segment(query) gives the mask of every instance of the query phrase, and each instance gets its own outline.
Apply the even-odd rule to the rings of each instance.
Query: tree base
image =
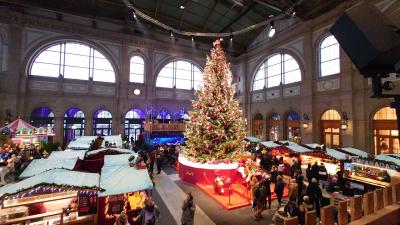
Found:
[[[214,184],[214,179],[218,176],[222,176],[229,177],[232,183],[236,183],[240,177],[240,173],[237,172],[238,167],[238,163],[231,163],[227,164],[223,163],[216,164],[202,163],[198,163],[190,161],[184,156],[180,156],[178,160],[179,160],[179,176],[181,180],[191,183],[196,184],[196,183],[201,184]]]

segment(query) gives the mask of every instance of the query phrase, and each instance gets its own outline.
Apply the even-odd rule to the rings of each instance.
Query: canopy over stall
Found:
[[[137,157],[137,154],[135,153],[131,154],[127,154],[113,155],[106,155],[104,159],[104,167],[111,166],[128,166],[129,162],[129,159],[132,155],[133,156]]]
[[[262,145],[268,148],[271,148],[280,147],[281,145],[274,143],[276,142],[270,141],[263,141],[265,142],[260,142]]]
[[[300,153],[312,152],[313,151],[300,145],[294,142],[288,141],[281,141],[279,142],[287,148],[293,151],[293,152]]]
[[[129,193],[153,188],[153,185],[147,170],[145,169],[138,170],[134,168],[127,165],[123,166],[119,165],[112,166],[104,166],[102,170],[102,175],[100,181],[100,187],[106,191],[99,193],[99,197]]]
[[[22,144],[29,143],[38,143],[39,140],[43,140],[48,136],[54,136],[54,135],[51,130],[46,129],[48,128],[42,127],[38,128],[19,118],[11,123],[4,127],[0,128],[0,130],[8,129],[11,134],[12,140],[13,142]]]
[[[64,169],[71,170],[74,168],[78,158],[74,158],[76,159],[55,160],[47,159],[36,159],[31,161],[30,163],[20,176],[20,178],[25,178],[34,176],[46,171],[59,168],[60,169]]]
[[[399,154],[383,154],[375,156],[375,158],[381,160],[394,163],[395,164],[399,166],[400,168],[400,158]]]
[[[74,159],[78,158],[80,159],[84,159],[85,155],[87,151],[85,150],[69,150],[64,151],[53,151],[48,158],[50,160],[57,160]]]
[[[351,154],[353,154],[360,157],[368,157],[369,153],[368,155],[368,152],[354,148],[350,147],[345,147],[347,148],[340,148],[340,150],[347,152]]]
[[[98,137],[96,136],[80,136],[73,140],[68,144],[67,148],[74,149],[89,149],[92,142],[93,141]]]
[[[251,136],[246,136],[245,139],[246,140],[250,142],[258,143],[262,141],[261,140],[255,137]]]
[[[0,197],[4,195],[10,195],[22,191],[29,189],[34,188],[40,185],[47,185],[68,186],[80,188],[91,189],[100,189],[99,183],[100,175],[96,173],[87,173],[67,170],[65,169],[53,169],[28,178],[16,183],[9,184],[2,187],[0,187]]]

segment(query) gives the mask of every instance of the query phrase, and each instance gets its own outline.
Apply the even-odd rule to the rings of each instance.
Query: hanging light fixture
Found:
[[[268,32],[268,37],[270,38],[274,37],[276,30],[274,26],[274,21],[272,21],[271,20],[270,25]]]

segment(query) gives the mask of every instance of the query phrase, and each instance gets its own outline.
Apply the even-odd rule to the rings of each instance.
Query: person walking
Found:
[[[291,179],[290,183],[289,192],[288,196],[290,201],[296,202],[298,197],[297,194],[298,196],[298,184],[297,184],[295,179]]]
[[[139,215],[133,218],[133,222],[141,221],[141,225],[157,225],[159,224],[159,220],[160,212],[158,207],[151,198],[146,198],[145,203],[145,205],[140,212]]]
[[[164,150],[162,146],[159,146],[161,147],[157,150],[156,157],[157,173],[160,174],[162,167],[164,159]]]
[[[257,207],[256,208],[255,220],[259,221],[262,217],[263,218],[261,214],[264,209],[264,207],[266,200],[266,195],[265,184],[262,183],[262,181],[260,181],[258,186],[255,191],[255,195],[256,203]]]
[[[183,203],[182,208],[182,214],[181,221],[182,225],[193,225],[194,223],[194,218],[196,207],[193,201],[193,197],[191,193],[189,192],[186,196],[186,198]]]
[[[285,184],[283,181],[283,180],[282,176],[278,176],[277,179],[277,181],[275,185],[275,191],[274,191],[277,196],[278,205],[278,209],[279,209],[282,202],[282,198],[284,190]]]
[[[265,191],[264,189],[265,193],[266,199],[268,199],[268,209],[272,208],[271,207],[271,200],[272,202],[271,195],[271,187],[270,189],[271,182],[270,177],[266,174],[264,174],[263,177],[264,178],[263,185],[265,185]],[[265,199],[264,208],[265,209],[267,209],[266,204],[267,203]]]
[[[322,198],[322,191],[318,184],[318,183],[317,179],[313,178],[307,188],[306,192],[309,197],[310,201],[315,206],[314,208],[316,211],[317,217],[320,217],[320,202]]]

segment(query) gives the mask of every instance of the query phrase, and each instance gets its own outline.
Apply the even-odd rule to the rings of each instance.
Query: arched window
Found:
[[[50,108],[46,107],[41,107],[34,109],[31,113],[30,120],[31,124],[36,127],[43,127],[47,128],[48,132],[49,132],[53,133],[54,129],[54,114]]]
[[[263,115],[259,113],[255,115],[253,121],[253,136],[259,138],[261,141],[263,138],[263,126],[264,122]]]
[[[340,50],[339,45],[337,41],[333,35],[330,35],[322,40],[320,46],[320,61],[319,59],[320,65],[320,76],[322,77],[336,74],[340,73]]]
[[[69,79],[87,80],[92,79],[93,81],[108,82],[115,83],[115,74],[112,66],[109,60],[100,52],[91,46],[78,42],[58,42],[60,43],[54,44],[40,52],[35,58],[30,67],[29,75],[52,77],[61,77]]]
[[[124,131],[126,137],[131,141],[135,141],[139,140],[140,135],[143,133],[143,123],[145,120],[145,116],[144,112],[139,109],[132,109],[127,112],[125,116]]]
[[[279,139],[280,118],[280,117],[278,114],[274,113],[272,113],[268,118],[267,125],[268,123],[268,137],[270,141],[278,141]]]
[[[388,107],[384,107],[379,110],[374,114],[373,121],[374,142],[375,150],[375,154],[396,154],[400,153],[399,135],[399,131],[397,127],[397,121],[396,110],[392,108]]]
[[[64,116],[64,139],[65,143],[68,143],[75,138],[84,135],[84,131],[85,117],[84,113],[79,109],[77,108],[71,108],[66,111],[66,112]]]
[[[145,66],[143,58],[139,56],[132,56],[130,60],[130,82],[139,83],[144,83],[144,78]]]
[[[266,87],[268,88],[278,86],[282,84],[288,84],[297,82],[301,81],[301,72],[299,66],[297,62],[291,55],[287,54],[276,54],[267,58],[261,65],[258,69],[253,81],[253,85],[252,90],[255,91],[260,90]]]
[[[172,117],[171,118],[171,113],[166,110],[167,109],[163,109],[157,114],[156,119],[157,119],[159,123],[169,123],[171,121]]]
[[[327,147],[333,148],[340,147],[341,139],[340,127],[341,125],[341,117],[339,113],[335,110],[331,109],[324,112],[321,117],[321,124],[322,136],[323,144]]]
[[[199,68],[194,64],[187,61],[175,60],[166,65],[164,68],[162,68],[157,77],[156,87],[171,88],[184,89],[189,90],[193,89],[198,90],[203,86],[203,77],[201,72]]]
[[[288,113],[285,123],[286,121],[286,128],[285,126],[286,131],[285,133],[286,137],[285,138],[290,141],[298,143],[300,143],[301,139],[300,134],[300,115],[296,112],[289,112],[291,113]]]
[[[190,120],[190,117],[188,113],[184,113],[181,117],[182,120],[186,120],[186,121]]]
[[[96,111],[93,116],[93,135],[95,135],[108,136],[112,134],[112,116],[110,112],[106,110],[102,109],[100,109]]]

